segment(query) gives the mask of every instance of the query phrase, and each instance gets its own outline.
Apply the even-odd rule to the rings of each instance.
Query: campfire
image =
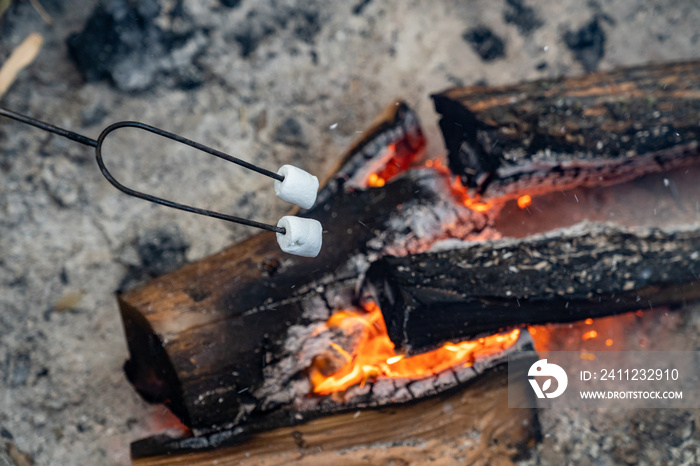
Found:
[[[273,235],[265,233],[119,296],[131,358],[125,370],[138,392],[149,401],[165,403],[188,429],[173,437],[159,437],[134,444],[134,457],[224,448],[232,458],[264,445],[247,439],[275,439],[273,432],[294,437],[299,449],[309,452],[309,442],[294,434],[351,425],[364,409],[419,403],[400,412],[425,417],[429,399],[449,399],[465,412],[480,409],[464,399],[448,398],[467,389],[494,413],[489,435],[510,437],[503,446],[510,454],[533,438],[531,412],[509,413],[493,396],[504,391],[496,376],[508,355],[524,348],[548,349],[623,348],[625,325],[646,312],[700,298],[700,288],[694,285],[700,265],[700,234],[684,206],[668,206],[674,190],[699,190],[691,180],[697,174],[699,126],[687,111],[699,102],[691,80],[675,78],[700,72],[698,63],[600,73],[586,77],[497,88],[457,88],[434,96],[449,160],[425,159],[425,138],[415,115],[405,103],[393,102],[349,152],[319,194],[317,205],[301,214],[319,220],[327,231],[319,259],[290,258],[275,250]],[[576,337],[561,345],[561,323],[575,322]],[[609,224],[599,204],[608,205],[618,216]],[[666,214],[655,222],[647,212],[660,209]],[[629,187],[639,177],[647,177],[644,186]],[[493,395],[483,395],[479,387],[488,387]]]

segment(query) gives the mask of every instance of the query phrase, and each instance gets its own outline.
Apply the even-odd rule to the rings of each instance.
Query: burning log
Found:
[[[648,229],[632,231],[610,225],[585,224],[524,239],[468,244],[464,248],[399,257],[385,257],[373,263],[367,273],[366,284],[382,311],[389,336],[398,349],[410,354],[426,351],[449,341],[471,339],[527,324],[567,322],[664,305],[680,305],[687,301],[700,299],[700,230],[696,227],[670,230]]]
[[[662,171],[697,162],[700,133],[697,116],[700,111],[700,62],[644,66],[571,78],[530,82],[512,86],[492,87],[476,86],[452,89],[433,96],[436,110],[442,115],[440,124],[448,151],[450,168],[473,193],[488,199],[506,200],[525,194],[533,195],[580,186],[595,186],[619,183],[652,172]]]

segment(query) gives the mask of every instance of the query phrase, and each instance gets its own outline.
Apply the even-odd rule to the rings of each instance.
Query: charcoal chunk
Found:
[[[175,270],[186,262],[185,253],[189,249],[189,245],[185,240],[179,228],[174,224],[168,224],[153,230],[147,231],[137,240],[137,251],[142,264],[143,269],[149,274],[153,276],[158,276]]]
[[[598,17],[596,17],[577,31],[567,31],[564,36],[564,40],[569,49],[573,51],[577,61],[579,61],[586,71],[596,71],[600,61],[603,57],[606,38],[605,33],[600,24]]]
[[[371,0],[361,0],[353,7],[352,12],[355,15],[361,15],[364,10],[371,2]]]
[[[275,141],[291,146],[304,148],[308,147],[309,143],[301,123],[296,118],[289,117],[282,121],[276,128],[273,137]]]
[[[309,44],[313,44],[324,23],[325,17],[325,4],[317,1],[307,1],[289,5],[282,3],[270,5],[262,5],[258,8],[248,12],[244,18],[232,26],[232,31],[226,35],[226,40],[238,42],[241,58],[249,58],[264,41],[274,36],[284,37],[289,34],[293,35],[293,39],[298,39]]]
[[[157,22],[163,13],[158,0],[103,0],[90,15],[83,30],[67,38],[68,53],[86,82],[108,80],[118,89],[126,91],[145,91],[156,85],[189,89],[195,87],[203,80],[201,69],[193,60],[206,44],[205,33],[198,29],[184,13],[181,5],[168,11],[169,21]],[[161,29],[160,23],[171,24],[170,29]]]
[[[235,8],[241,5],[241,0],[220,0],[220,3],[225,6],[229,8]]]
[[[481,25],[464,32],[463,36],[464,40],[471,44],[475,52],[485,61],[491,61],[505,57],[505,48],[504,41],[485,26]]]
[[[240,54],[242,58],[248,58],[264,40],[275,33],[276,29],[276,22],[268,17],[259,15],[255,10],[249,12],[244,22],[234,29],[237,31],[233,34],[232,39],[240,45]]]
[[[544,22],[539,16],[533,8],[525,5],[523,0],[507,0],[506,2],[507,6],[503,15],[504,21],[509,24],[514,24],[522,35],[528,35],[545,24]]]

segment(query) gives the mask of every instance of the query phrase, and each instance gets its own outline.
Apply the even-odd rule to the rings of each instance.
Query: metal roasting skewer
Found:
[[[130,121],[117,122],[105,128],[96,140],[88,137],[15,112],[4,108],[0,107],[0,115],[64,137],[76,142],[95,148],[96,161],[104,177],[116,188],[128,195],[168,207],[249,226],[286,235],[286,229],[281,227],[182,204],[161,198],[126,187],[115,179],[103,163],[102,146],[107,136],[112,132],[120,128],[129,127],[140,129],[178,142],[215,156],[281,182],[286,178],[283,176],[199,143],[169,132],[140,122]]]

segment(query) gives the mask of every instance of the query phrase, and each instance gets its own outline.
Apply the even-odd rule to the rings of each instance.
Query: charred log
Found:
[[[436,110],[442,115],[440,124],[448,151],[451,171],[462,178],[463,184],[485,198],[512,198],[526,193],[531,195],[581,186],[595,186],[619,183],[645,174],[699,162],[698,141],[700,134],[697,116],[700,111],[700,62],[644,66],[588,75],[578,78],[543,80],[510,86],[494,87],[476,86],[452,89],[433,96]]]
[[[390,338],[402,351],[411,354],[434,348],[448,341],[471,339],[525,324],[568,322],[663,305],[679,305],[687,301],[700,299],[700,230],[686,228],[671,230],[648,229],[632,231],[608,225],[583,224],[575,227],[521,240],[509,240],[472,244],[460,249],[398,257],[385,257],[372,264],[367,273],[366,283],[381,308]]]

